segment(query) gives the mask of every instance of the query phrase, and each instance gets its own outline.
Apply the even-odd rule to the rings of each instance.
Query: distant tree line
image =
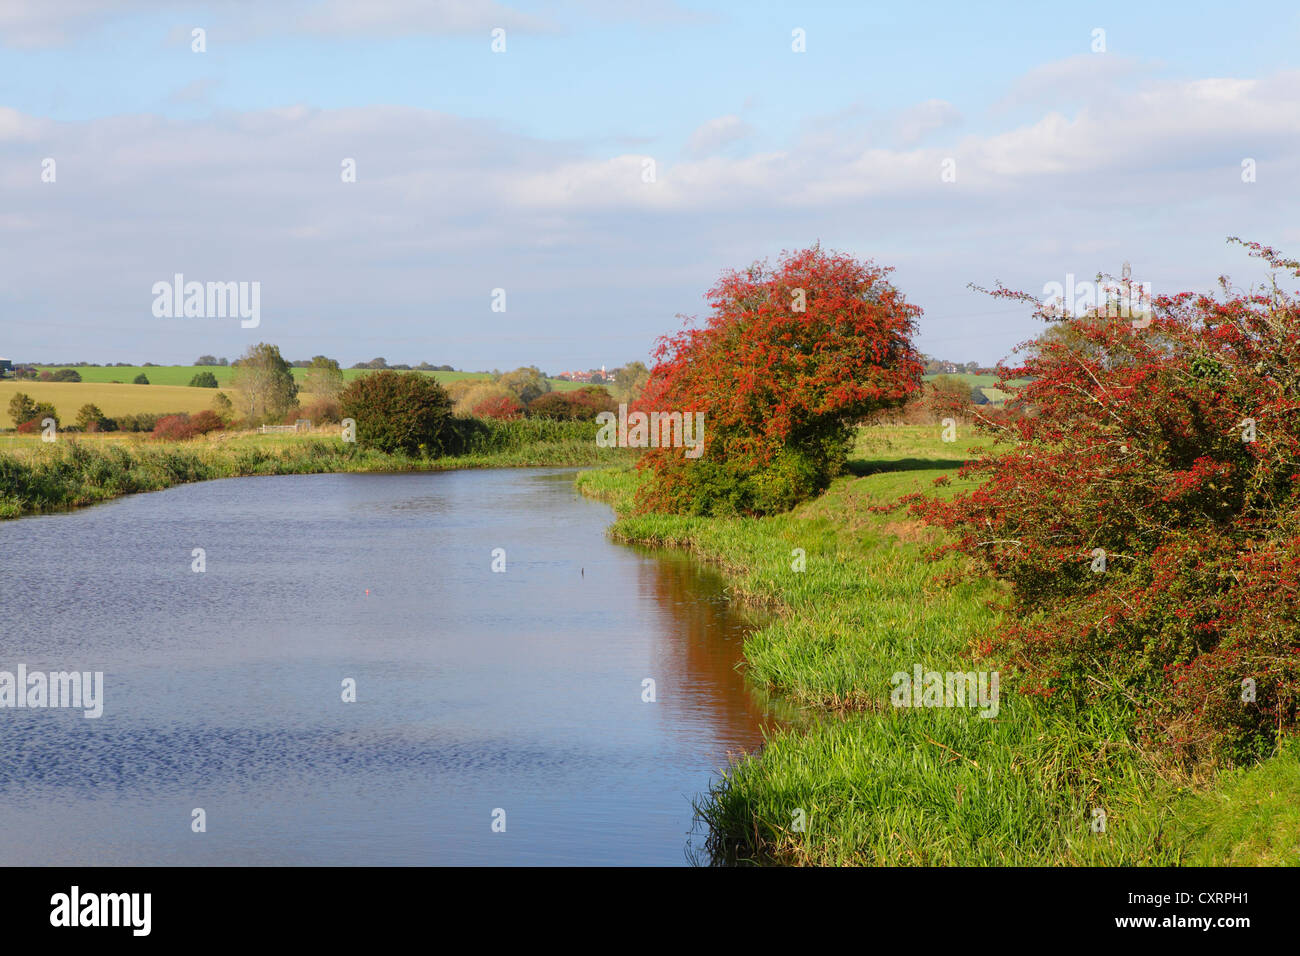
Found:
[[[984,366],[976,362],[956,362],[940,359],[927,355],[922,355],[923,374],[927,375],[950,374],[996,374],[996,368]]]

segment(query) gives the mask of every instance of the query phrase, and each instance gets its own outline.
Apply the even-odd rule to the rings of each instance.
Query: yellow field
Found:
[[[8,416],[8,404],[13,394],[20,392],[28,394],[35,402],[50,402],[55,406],[61,422],[72,424],[79,409],[87,403],[96,404],[107,417],[140,413],[195,412],[212,407],[213,399],[218,390],[175,386],[96,383],[49,383],[7,380],[0,383],[0,427],[13,428],[13,423]],[[227,391],[232,400],[236,400],[235,392]]]
[[[275,447],[282,448],[310,438],[336,436],[339,429],[335,428],[300,434],[290,433],[261,434],[256,430],[221,430],[183,442],[158,443],[152,440],[147,432],[119,432],[65,434],[64,439],[99,447],[112,445],[162,447],[181,447],[196,449],[235,442],[243,446],[263,448]],[[39,432],[21,436],[11,431],[0,435],[0,454],[7,454],[23,459],[50,447],[44,443]]]

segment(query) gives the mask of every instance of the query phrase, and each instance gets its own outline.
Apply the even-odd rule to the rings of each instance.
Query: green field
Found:
[[[228,387],[235,370],[227,366],[132,366],[128,367],[66,366],[34,366],[41,371],[47,370],[53,372],[63,368],[72,368],[80,374],[84,383],[131,383],[136,376],[142,373],[147,376],[151,385],[188,386],[193,377],[199,372],[206,371],[212,372],[221,387]],[[421,374],[430,375],[440,382],[446,383],[466,379],[485,379],[491,377],[482,373],[454,371],[429,371]],[[549,379],[554,390],[566,390],[581,387],[577,384],[556,379]],[[366,369],[343,369],[344,381],[350,381],[372,370]],[[291,371],[300,383],[304,380],[307,369],[295,368]]]
[[[1008,393],[995,387],[999,380],[996,375],[967,373],[939,373],[923,375],[923,380],[930,381],[936,378],[943,377],[960,381],[971,387],[980,387],[981,391],[990,402],[997,403],[1003,402],[1010,397]],[[1012,379],[1008,384],[1014,387],[1020,387],[1027,383],[1028,379]]]
[[[998,376],[990,374],[958,373],[952,374],[942,373],[924,375],[923,380],[928,381],[941,377],[958,380],[970,386],[990,387],[995,385],[999,381]],[[1012,379],[1009,384],[1019,386],[1027,383],[1028,379]]]

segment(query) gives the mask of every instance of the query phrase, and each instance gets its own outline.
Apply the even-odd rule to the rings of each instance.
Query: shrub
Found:
[[[218,388],[218,382],[214,374],[210,371],[205,370],[194,375],[189,383],[189,387],[214,388]]]
[[[784,254],[775,270],[760,261],[744,272],[727,272],[706,296],[713,310],[702,329],[688,329],[660,342],[651,376],[634,410],[704,414],[704,458],[686,459],[683,448],[650,448],[637,464],[654,472],[637,493],[640,509],[712,514],[710,502],[745,512],[766,513],[783,509],[824,489],[845,464],[853,425],[880,409],[899,406],[920,387],[921,361],[910,340],[919,311],[885,280],[890,270],[815,248]]]
[[[192,415],[183,413],[161,417],[153,429],[151,437],[155,439],[173,441],[187,440],[224,427],[224,423],[214,411],[203,410]]]
[[[1019,416],[983,425],[1003,442],[959,473],[984,483],[949,500],[917,499],[913,510],[956,534],[954,547],[976,557],[1011,585],[1018,615],[996,633],[985,648],[1023,671],[1025,690],[1086,705],[1117,679],[1127,697],[1140,703],[1139,728],[1147,744],[1168,747],[1183,759],[1259,753],[1295,724],[1300,674],[1300,415],[1300,300],[1281,291],[1233,292],[1225,276],[1220,295],[1183,293],[1154,300],[1150,325],[1135,328],[1130,317],[1062,317],[1040,306],[1035,314],[1053,322],[1052,331],[1032,344],[1022,365],[1001,375],[1031,379],[1008,403]],[[1300,276],[1300,264],[1254,243],[1247,247],[1271,267]],[[1033,301],[1033,296],[998,289],[995,294]]]
[[[165,417],[173,417],[184,413],[137,413],[118,416],[116,420],[119,430],[127,432],[152,432],[159,420]]]
[[[133,379],[133,384],[142,385],[149,385],[150,381],[145,373],[141,372]]]
[[[580,390],[565,392],[550,392],[540,396],[529,403],[527,410],[528,416],[555,420],[594,421],[600,412],[615,412],[619,405],[604,389],[588,387]]]
[[[8,412],[15,427],[23,425],[36,417],[37,407],[33,399],[25,393],[16,391],[9,401]]]
[[[471,414],[480,418],[504,419],[514,419],[522,416],[524,409],[520,402],[512,395],[494,395],[487,397],[475,404],[471,410]]]
[[[35,419],[39,423],[48,418],[54,420],[56,426],[60,425],[61,421],[54,405],[47,402],[40,402],[35,404]]]
[[[51,375],[51,380],[55,382],[63,382],[74,383],[81,382],[82,378],[79,373],[74,369],[67,368],[57,370]]]
[[[925,383],[923,390],[925,400],[935,420],[941,420],[946,417],[965,419],[971,415],[971,390],[961,379],[945,375],[940,375]]]
[[[190,416],[189,424],[192,431],[195,435],[203,435],[210,432],[223,429],[226,425],[215,411],[204,409]]]
[[[494,383],[480,380],[471,383],[468,387],[461,390],[459,397],[455,402],[455,410],[458,415],[471,416],[475,414],[475,409],[490,399],[502,399],[517,402],[517,398],[508,390]]]
[[[343,416],[355,419],[357,444],[389,452],[404,451],[410,454],[422,453],[435,457],[445,454],[454,439],[451,402],[446,393],[434,379],[419,372],[401,372],[382,370],[353,380],[339,396]]]
[[[456,379],[442,386],[456,407],[458,414],[462,414],[461,409],[462,400],[471,390],[484,384],[482,380],[470,379]]]
[[[212,406],[214,412],[227,424],[231,423],[234,418],[234,408],[233,403],[227,395],[223,392],[217,392],[213,399]]]
[[[320,400],[336,401],[344,386],[344,378],[338,362],[325,356],[314,356],[308,365],[304,377],[303,391],[310,393]]]
[[[328,424],[334,424],[341,421],[342,414],[339,402],[331,399],[322,399],[311,403],[299,410],[298,417],[305,418],[313,422],[313,425]]]
[[[188,414],[181,413],[162,417],[157,422],[151,434],[153,439],[178,441],[193,437],[193,433],[190,431]]]
[[[534,367],[521,367],[498,377],[496,384],[510,392],[520,405],[526,406],[538,397],[550,391],[552,386],[539,369]]]
[[[84,432],[93,432],[110,430],[107,426],[110,421],[96,405],[88,403],[82,406],[77,413],[76,422],[78,427]]]
[[[589,450],[594,441],[597,429],[594,423],[550,420],[535,418],[496,419],[465,416],[454,416],[451,423],[452,438],[448,442],[447,454],[468,455],[535,451],[539,446],[568,444],[584,446]]]
[[[52,419],[57,429],[60,423],[58,413],[53,405],[45,402],[34,403],[26,396],[16,392],[10,406],[11,415],[20,410],[15,407],[15,401],[21,397],[28,400],[22,404],[21,411],[25,413],[29,413],[31,417],[27,420],[16,424],[16,431],[21,434],[30,434],[43,430],[45,419]]]

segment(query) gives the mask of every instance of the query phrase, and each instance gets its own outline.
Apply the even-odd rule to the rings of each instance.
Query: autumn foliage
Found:
[[[1038,316],[1054,321],[1051,332],[1027,348],[1023,365],[1005,371],[1004,378],[1030,378],[1010,403],[1020,414],[989,425],[1001,442],[961,472],[984,483],[946,502],[917,496],[912,510],[956,532],[956,548],[977,557],[1012,586],[1017,613],[984,648],[1023,672],[1028,690],[1085,704],[1096,695],[1113,693],[1110,677],[1137,706],[1139,727],[1149,745],[1167,746],[1185,759],[1266,751],[1279,734],[1294,725],[1300,677],[1300,301],[1276,288],[1235,292],[1223,278],[1218,294],[1185,293],[1154,299],[1150,324],[1131,318]],[[1246,247],[1276,270],[1300,277],[1300,265],[1254,243]]]
[[[553,391],[541,395],[529,403],[527,410],[529,417],[566,421],[595,421],[598,414],[606,411],[613,412],[617,410],[617,404],[604,388],[590,387],[564,392]]]
[[[761,261],[740,272],[726,272],[705,297],[712,310],[701,328],[688,328],[660,342],[650,379],[634,408],[647,412],[704,412],[704,451],[698,458],[688,459],[681,448],[651,448],[639,463],[654,473],[639,494],[644,509],[701,514],[767,513],[781,511],[824,489],[844,465],[853,425],[881,409],[900,405],[919,387],[922,365],[910,341],[920,309],[908,303],[885,278],[891,270],[815,247],[782,255],[774,268]]]
[[[524,407],[517,398],[509,394],[496,394],[483,399],[475,404],[471,410],[471,414],[477,417],[504,420],[520,418],[524,412]]]
[[[224,422],[214,411],[203,410],[192,415],[184,413],[162,417],[157,422],[151,434],[154,439],[169,441],[188,440],[224,428]]]

